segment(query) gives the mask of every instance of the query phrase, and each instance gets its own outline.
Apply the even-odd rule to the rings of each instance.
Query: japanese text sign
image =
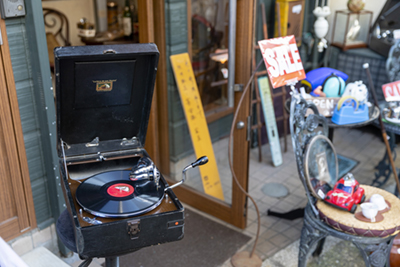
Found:
[[[305,78],[305,72],[300,57],[296,42],[294,35],[291,36],[262,40],[258,42],[267,70],[273,88],[277,88],[284,85],[301,80]]]
[[[383,93],[386,101],[400,101],[400,81],[396,81],[394,82],[382,85],[382,87]]]
[[[221,200],[224,200],[223,192],[217,165],[209,132],[200,96],[198,90],[197,85],[188,53],[184,53],[170,56],[171,63],[183,107],[191,138],[194,150],[197,157],[206,156],[208,157],[208,163],[199,167],[205,193]]]

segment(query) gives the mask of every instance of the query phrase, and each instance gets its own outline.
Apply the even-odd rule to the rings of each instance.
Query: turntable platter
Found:
[[[147,180],[131,181],[129,178],[130,170],[125,171],[114,171],[104,172],[91,177],[81,183],[76,190],[76,199],[79,205],[86,211],[96,216],[114,218],[122,218],[139,215],[150,211],[157,207],[162,201],[164,194],[164,186],[161,182],[158,188],[155,182]]]

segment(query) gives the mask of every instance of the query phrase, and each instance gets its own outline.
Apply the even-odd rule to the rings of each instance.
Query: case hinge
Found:
[[[91,141],[92,142],[86,143],[86,145],[84,146],[88,147],[92,147],[99,146],[99,137],[96,137],[96,138]]]
[[[134,219],[136,220],[131,220],[127,222],[127,229],[128,233],[130,236],[131,240],[139,238],[140,228],[140,219]]]

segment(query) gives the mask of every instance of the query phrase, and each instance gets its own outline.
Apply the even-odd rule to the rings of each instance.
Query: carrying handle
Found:
[[[106,49],[108,50],[104,50],[103,53],[104,54],[116,54],[116,51],[112,49]]]
[[[203,156],[199,158],[194,162],[184,168],[182,172],[182,180],[177,183],[174,184],[170,186],[165,188],[164,191],[166,191],[169,189],[171,189],[180,185],[184,183],[186,179],[186,171],[192,168],[194,168],[205,164],[208,162],[208,158],[207,156]]]

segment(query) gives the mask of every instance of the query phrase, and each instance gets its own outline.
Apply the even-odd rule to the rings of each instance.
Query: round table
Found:
[[[361,127],[370,124],[379,117],[380,111],[380,109],[374,105],[370,107],[369,108],[369,119],[365,121],[357,123],[345,124],[340,125],[332,122],[331,117],[326,117],[328,124],[329,128],[345,128],[343,127],[350,128]],[[291,99],[287,99],[285,103],[285,109],[290,115],[290,107]]]

